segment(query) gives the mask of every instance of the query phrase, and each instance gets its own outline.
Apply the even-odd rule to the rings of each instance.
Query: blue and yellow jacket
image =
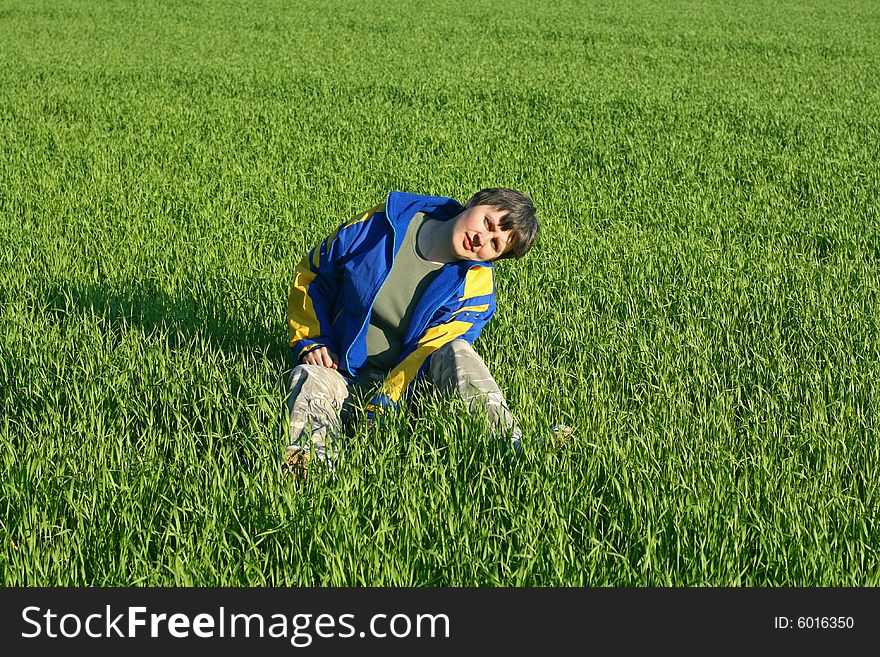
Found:
[[[324,346],[339,356],[339,370],[355,378],[367,359],[366,336],[373,303],[390,270],[410,222],[417,212],[424,212],[439,220],[451,220],[465,208],[454,199],[391,192],[383,205],[375,207],[345,223],[313,249],[298,265],[288,298],[287,315],[291,346],[297,361],[310,350]],[[370,402],[373,409],[396,404],[414,381],[423,374],[434,351],[457,338],[473,342],[496,310],[492,264],[461,261],[445,265],[437,274],[418,303],[405,336],[400,360],[389,372],[378,395]]]

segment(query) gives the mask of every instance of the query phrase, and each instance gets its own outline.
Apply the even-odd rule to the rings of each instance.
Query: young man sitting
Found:
[[[298,365],[291,371],[284,425],[287,448],[283,464],[284,472],[304,474],[311,457],[332,465],[336,455],[335,441],[341,431],[342,415],[350,411],[358,392],[374,392],[364,410],[373,422],[405,397],[414,381],[424,377],[447,394],[460,395],[472,414],[485,414],[494,432],[519,452],[521,432],[489,370],[471,345],[496,310],[492,263],[502,258],[520,258],[532,247],[539,230],[533,202],[521,192],[506,188],[489,188],[475,193],[464,206],[450,198],[391,192],[384,203],[347,221],[300,261],[288,298],[287,315],[291,346]]]

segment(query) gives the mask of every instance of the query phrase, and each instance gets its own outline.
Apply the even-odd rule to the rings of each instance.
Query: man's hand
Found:
[[[307,352],[301,359],[301,363],[308,364],[317,365],[333,369],[338,369],[338,358],[335,354],[325,347],[319,347]]]

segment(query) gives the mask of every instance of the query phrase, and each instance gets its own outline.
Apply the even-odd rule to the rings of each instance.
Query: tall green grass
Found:
[[[397,1],[377,9],[358,2],[5,2],[0,14],[0,580],[6,585],[457,585],[473,586],[874,585],[879,583],[880,379],[880,164],[880,9],[871,2],[654,2]],[[318,469],[299,487],[280,479],[278,430],[287,360],[284,308],[294,264],[322,236],[393,189],[458,197],[493,184],[520,188],[536,199],[542,224],[541,240],[524,260],[497,266],[498,312],[476,345],[494,372],[532,445],[513,465],[459,405],[434,402],[392,419],[376,440],[355,425],[334,478]],[[571,446],[559,454],[535,447],[556,421],[576,428]]]

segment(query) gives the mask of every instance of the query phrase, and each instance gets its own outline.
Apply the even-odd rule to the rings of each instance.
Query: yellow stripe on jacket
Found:
[[[435,351],[457,338],[465,334],[472,326],[471,322],[455,320],[428,329],[420,340],[416,349],[407,356],[403,361],[390,371],[383,384],[381,393],[387,395],[392,402],[397,403],[408,386],[413,381],[427,358]]]
[[[494,290],[492,269],[488,267],[480,266],[470,268],[466,275],[463,296],[459,298],[459,301],[481,296],[491,295]]]
[[[460,313],[467,312],[483,312],[489,309],[489,304],[478,305],[466,306],[454,311],[452,314],[454,316]]]
[[[303,339],[316,337],[320,335],[320,325],[315,312],[312,300],[308,294],[308,288],[316,276],[309,267],[309,257],[307,254],[297,266],[295,276],[289,294],[287,308],[287,316],[290,333],[290,346]]]

